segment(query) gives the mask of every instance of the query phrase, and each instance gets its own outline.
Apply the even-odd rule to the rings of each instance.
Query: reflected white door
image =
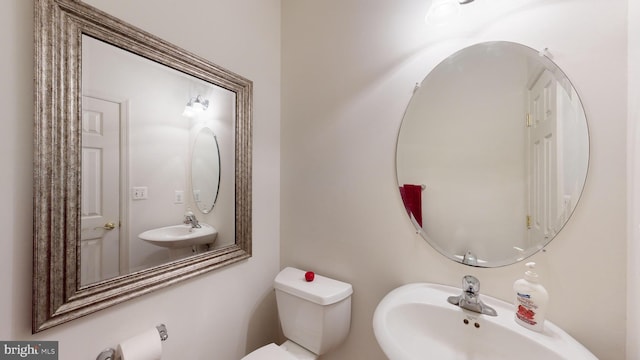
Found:
[[[81,249],[80,260],[81,284],[84,285],[119,275],[120,189],[119,159],[120,155],[120,104],[92,97],[83,96],[82,107],[82,154]]]
[[[529,176],[530,174],[529,185],[530,217],[528,222],[530,230],[529,239],[532,244],[544,243],[555,235],[555,223],[558,197],[557,192],[558,187],[557,166],[557,134],[556,81],[550,72],[545,70],[540,76],[529,91],[529,141],[530,147]]]

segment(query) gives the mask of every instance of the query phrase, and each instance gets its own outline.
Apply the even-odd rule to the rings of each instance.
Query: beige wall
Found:
[[[628,42],[629,46],[628,69],[629,73],[628,98],[629,122],[628,138],[629,142],[628,149],[629,156],[628,185],[629,194],[628,213],[628,248],[627,315],[627,360],[640,359],[640,310],[637,305],[640,298],[640,158],[640,23],[640,0],[629,0],[628,19]]]
[[[353,283],[353,324],[347,343],[324,359],[385,359],[373,336],[371,321],[376,304],[388,291],[404,283],[424,281],[456,285],[467,272],[481,278],[482,292],[511,301],[513,281],[522,276],[523,263],[496,269],[475,269],[453,263],[437,253],[414,232],[400,202],[395,177],[395,142],[399,124],[415,83],[421,80],[437,63],[456,50],[473,43],[491,40],[515,41],[539,49],[548,47],[555,60],[572,80],[585,105],[591,136],[590,168],[583,197],[570,222],[544,253],[534,256],[551,296],[548,319],[560,325],[603,360],[620,360],[625,358],[626,266],[626,179],[627,73],[627,0],[547,1],[511,0],[477,1],[463,8],[465,14],[461,21],[444,27],[427,29],[422,21],[426,8],[426,1],[310,0],[283,0],[282,170],[281,174],[282,212],[281,264],[297,266]]]
[[[30,328],[31,320],[32,152],[33,109],[33,2],[24,0],[3,0],[0,4],[0,44],[2,48],[0,59],[0,101],[3,129],[0,133],[0,163],[3,170],[0,175],[0,184],[5,193],[0,210],[0,287],[0,340],[56,340],[60,342],[60,360],[94,359],[101,350],[162,322],[168,326],[169,339],[164,345],[164,359],[206,359],[237,360],[248,351],[273,340],[277,327],[272,281],[279,268],[279,242],[280,44],[280,4],[278,0],[186,0],[178,2],[171,0],[91,0],[91,4],[248,78],[254,81],[253,245],[253,257],[247,261],[230,266],[169,287],[32,336]],[[195,6],[196,11],[188,10],[189,5]]]
[[[472,269],[447,261],[416,235],[404,214],[396,189],[394,159],[396,133],[413,87],[443,58],[468,44],[489,40],[517,41],[536,48],[548,47],[556,60],[573,81],[584,102],[591,131],[591,161],[585,193],[571,221],[545,253],[535,256],[552,298],[549,317],[603,359],[624,359],[625,331],[626,128],[627,0],[570,0],[550,2],[527,0],[477,1],[465,9],[477,16],[441,29],[426,30],[421,18],[427,7],[424,1],[347,0],[337,1],[284,0],[282,16],[282,133],[280,129],[280,8],[277,0],[184,0],[92,0],[88,2],[255,81],[253,193],[254,256],[250,260],[159,291],[35,335],[30,335],[31,248],[33,41],[32,1],[6,0],[0,4],[0,43],[4,51],[0,61],[0,105],[3,110],[4,129],[0,134],[1,187],[6,195],[0,210],[0,226],[3,230],[0,255],[0,340],[59,340],[63,359],[93,359],[100,350],[162,321],[168,325],[170,338],[164,345],[166,358],[236,360],[247,351],[272,340],[276,320],[271,285],[279,266],[293,265],[354,283],[353,326],[347,343],[325,359],[385,359],[372,336],[371,320],[377,302],[390,290],[406,282],[425,281],[457,285],[461,276],[469,272],[482,279],[482,292],[510,300],[512,282],[521,276],[522,264],[496,269]],[[638,76],[630,84],[629,99],[638,99]],[[630,59],[638,59],[637,41],[629,37]],[[637,0],[628,0],[634,7],[630,16],[639,16]],[[629,22],[631,33],[640,33],[639,25]],[[630,103],[629,111],[637,119],[638,109]],[[187,11],[187,3],[199,6],[198,11]]]

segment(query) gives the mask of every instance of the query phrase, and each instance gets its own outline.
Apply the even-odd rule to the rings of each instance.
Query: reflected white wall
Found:
[[[214,247],[232,244],[235,238],[234,217],[234,136],[233,126],[235,106],[233,93],[108,44],[85,36],[83,40],[83,93],[94,97],[110,99],[122,99],[128,103],[127,136],[122,141],[127,150],[126,161],[129,189],[120,189],[129,195],[134,187],[147,187],[148,199],[137,199],[127,196],[125,219],[129,230],[123,243],[129,249],[127,267],[132,272],[171,261],[168,249],[145,242],[137,237],[141,232],[160,227],[181,224],[185,213],[189,208],[195,213],[199,220],[215,227],[219,234]],[[207,214],[200,213],[191,194],[191,156],[195,135],[205,125],[216,133],[221,146],[221,195],[214,211]],[[189,99],[198,95],[209,100],[210,107],[190,118],[181,115]],[[176,202],[175,194],[178,190],[183,193],[183,202]]]
[[[525,58],[517,51],[503,51],[501,56],[487,56],[477,55],[487,50],[467,49],[453,59],[443,61],[436,70],[428,75],[415,92],[403,118],[402,128],[398,139],[397,162],[399,184],[425,184],[426,188],[422,193],[423,230],[444,253],[462,256],[469,250],[482,262],[487,260],[497,263],[520,256],[514,247],[528,248],[526,225],[527,205],[526,131],[525,126],[527,83],[529,79]],[[492,97],[485,94],[501,94]]]

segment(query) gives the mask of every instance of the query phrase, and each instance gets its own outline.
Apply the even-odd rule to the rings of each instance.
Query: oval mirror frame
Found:
[[[497,267],[516,263],[534,254],[546,246],[564,227],[576,208],[586,181],[589,159],[589,135],[585,112],[576,90],[561,69],[544,54],[519,43],[496,41],[472,45],[456,52],[437,65],[416,88],[405,112],[399,131],[396,152],[396,169],[400,196],[411,221],[421,236],[436,250],[453,261],[477,267]],[[544,176],[553,181],[542,181]]]
[[[35,29],[34,180],[32,331],[35,333],[218,268],[249,258],[251,254],[251,181],[252,82],[245,78],[77,0],[34,0]],[[80,287],[79,251],[81,176],[81,59],[83,34],[95,38],[235,93],[234,144],[235,242],[230,245],[151,268]]]
[[[220,181],[220,160],[219,147],[216,136],[212,130],[207,127],[203,127],[198,133],[195,140],[191,160],[191,173],[192,193],[194,201],[198,210],[204,214],[211,212],[216,202],[218,196]]]

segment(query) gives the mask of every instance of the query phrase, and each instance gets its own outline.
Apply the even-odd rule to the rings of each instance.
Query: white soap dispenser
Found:
[[[544,327],[544,323],[549,297],[547,290],[539,283],[538,275],[535,271],[535,262],[531,262],[524,264],[528,269],[525,273],[524,278],[516,281],[513,286],[516,297],[515,304],[516,308],[515,317],[516,322],[526,328],[536,331],[542,332]]]

